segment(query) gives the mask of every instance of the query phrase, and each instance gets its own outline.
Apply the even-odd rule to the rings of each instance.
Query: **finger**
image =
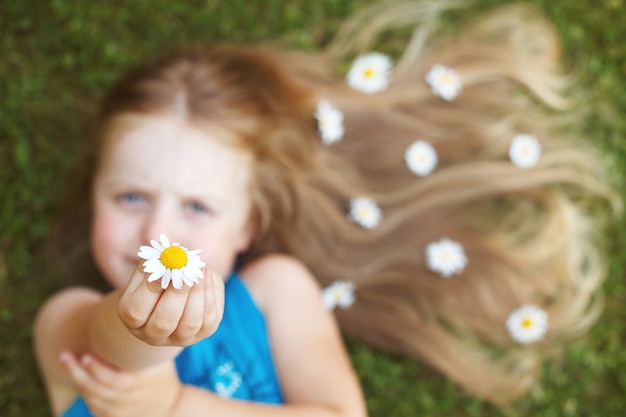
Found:
[[[109,364],[92,355],[86,354],[81,359],[81,363],[85,370],[91,375],[92,379],[96,380],[100,383],[116,390],[124,390],[130,388],[133,379],[125,372],[121,371]]]
[[[148,320],[164,291],[158,281],[148,283],[147,274],[142,271],[141,263],[139,264],[134,271],[124,292],[120,300],[118,307],[118,314],[123,323],[130,329],[138,329],[144,326]]]
[[[223,278],[209,267],[205,267],[205,276],[207,277],[204,290],[204,308],[203,331],[207,337],[214,333],[217,329],[223,316],[224,306],[224,282]]]
[[[132,273],[130,278],[126,286],[125,293],[133,293],[142,282],[147,275],[143,270],[143,262],[145,261],[140,261],[136,266]]]
[[[90,408],[106,410],[110,407],[111,399],[116,397],[111,388],[102,384],[78,361],[74,355],[69,352],[62,352],[60,356],[61,361],[68,372],[72,380],[76,385],[78,391],[88,404]]]
[[[204,319],[204,310],[205,298],[204,294],[206,285],[206,280],[201,280],[199,283],[190,288],[186,304],[179,321],[178,325],[172,335],[172,341],[177,344],[186,346],[195,342],[204,337],[200,334]]]
[[[59,358],[64,367],[68,372],[72,380],[77,386],[80,392],[85,392],[93,390],[94,386],[94,382],[90,375],[83,367],[72,353],[65,351],[61,353]]]
[[[175,331],[179,325],[182,316],[187,304],[190,288],[185,285],[182,289],[168,288],[161,296],[145,326],[141,330],[147,342],[153,344],[171,343],[170,337]]]

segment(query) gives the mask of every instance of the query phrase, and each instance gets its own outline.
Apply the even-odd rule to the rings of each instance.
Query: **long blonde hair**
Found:
[[[503,406],[526,392],[539,376],[542,358],[557,351],[562,342],[587,330],[600,312],[599,288],[605,273],[595,240],[598,229],[593,214],[598,201],[616,202],[602,174],[602,162],[591,148],[562,134],[560,109],[571,115],[573,103],[563,95],[569,80],[558,72],[559,44],[553,28],[529,8],[514,6],[496,12],[451,37],[434,37],[438,15],[454,2],[412,2],[376,5],[346,23],[335,41],[318,54],[308,54],[274,48],[231,45],[194,47],[174,52],[126,77],[104,100],[101,120],[103,135],[125,114],[181,112],[181,96],[185,115],[191,122],[208,129],[216,125],[236,133],[237,143],[231,144],[254,155],[251,191],[258,233],[249,251],[241,256],[241,264],[273,251],[292,254],[308,265],[323,286],[344,279],[356,284],[356,303],[350,308],[335,313],[344,331],[377,347],[422,359],[476,395]],[[373,96],[349,89],[340,70],[348,59],[373,47],[378,35],[398,24],[417,28],[397,62],[388,89]],[[510,312],[525,304],[536,304],[549,314],[549,330],[543,341],[531,346],[520,346],[512,340],[504,325]],[[450,237],[464,246],[469,263],[461,274],[445,280],[425,266],[425,246],[442,237]],[[322,144],[313,114],[318,100],[330,100],[345,116],[345,135],[333,145]],[[454,68],[463,79],[463,92],[450,103],[432,94],[423,77],[438,62]],[[428,140],[436,150],[440,164],[431,175],[418,178],[408,170],[403,160],[406,148],[416,139]],[[542,154],[537,166],[525,169],[513,165],[506,156],[511,139],[519,131],[534,135],[541,140]],[[383,221],[371,231],[347,220],[348,201],[360,195],[374,199],[382,209]],[[90,195],[88,182],[78,193]]]

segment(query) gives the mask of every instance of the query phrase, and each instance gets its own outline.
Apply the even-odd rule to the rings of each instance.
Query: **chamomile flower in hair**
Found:
[[[541,153],[541,145],[535,136],[526,134],[516,134],[512,140],[509,149],[509,159],[517,166],[523,168],[528,168],[534,166],[539,160]]]
[[[324,289],[322,294],[324,306],[331,311],[338,306],[343,309],[347,309],[355,302],[354,287],[354,283],[347,281],[337,281]]]
[[[450,68],[440,64],[435,64],[426,75],[425,78],[426,82],[430,85],[434,94],[448,101],[454,100],[458,95],[462,88],[462,83],[460,75]]]
[[[511,312],[508,318],[506,324],[508,330],[512,338],[516,341],[522,344],[529,344],[541,340],[547,332],[548,324],[548,317],[547,313],[538,307],[533,305],[525,305]]]
[[[161,279],[161,288],[166,289],[171,282],[173,287],[177,289],[182,289],[183,283],[189,286],[199,282],[198,278],[204,278],[201,268],[207,265],[197,256],[202,250],[190,250],[176,243],[170,243],[167,237],[163,233],[160,237],[160,242],[154,240],[150,240],[151,246],[141,246],[138,256],[145,260],[143,264],[144,268],[144,272],[152,274],[148,277],[148,281],[151,282]]]
[[[355,59],[346,77],[348,85],[354,89],[369,94],[377,93],[386,89],[388,85],[391,70],[393,65],[392,60],[388,56],[378,52],[370,52]]]
[[[405,161],[409,169],[417,176],[428,176],[436,168],[438,161],[436,150],[434,148],[430,143],[420,140],[410,145],[405,154]]]
[[[355,198],[350,201],[350,207],[348,216],[350,220],[368,229],[373,229],[378,226],[382,218],[382,212],[378,205],[371,199],[363,197]]]
[[[467,264],[467,259],[462,245],[448,238],[444,238],[426,245],[426,259],[428,268],[434,272],[438,273],[444,277],[449,277],[452,275],[461,273]]]
[[[320,133],[323,143],[329,145],[341,139],[344,133],[343,117],[343,113],[326,100],[320,100],[317,105],[315,115],[318,125],[318,129]]]

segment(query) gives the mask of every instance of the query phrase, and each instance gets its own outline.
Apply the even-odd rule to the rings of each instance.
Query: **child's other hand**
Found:
[[[224,286],[223,279],[206,266],[203,271],[205,277],[192,287],[184,285],[182,289],[176,289],[170,286],[163,291],[160,281],[148,282],[140,264],[135,270],[119,302],[118,313],[121,320],[131,333],[141,340],[151,345],[160,346],[188,346],[211,335],[217,330],[223,314],[224,300]]]
[[[100,417],[141,417],[145,416],[160,417],[169,416],[181,394],[182,386],[178,378],[174,363],[170,361],[157,366],[138,371],[122,371],[92,355],[84,355],[80,361],[72,354],[65,351],[61,356],[62,362],[76,385],[81,396],[85,401],[93,415]]]

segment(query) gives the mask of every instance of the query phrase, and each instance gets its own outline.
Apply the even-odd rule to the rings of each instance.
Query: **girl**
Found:
[[[598,315],[596,295],[604,273],[592,239],[597,228],[590,215],[595,201],[615,201],[601,174],[601,163],[585,145],[562,138],[556,111],[572,105],[560,92],[568,83],[558,72],[558,43],[552,27],[526,7],[511,7],[492,14],[449,40],[430,38],[437,14],[450,5],[407,2],[374,6],[349,21],[325,51],[310,55],[271,48],[238,46],[193,47],[176,51],[128,75],[102,101],[99,136],[85,160],[88,172],[57,227],[56,247],[67,253],[80,253],[88,239],[95,264],[114,290],[104,295],[82,288],[66,289],[43,306],[36,322],[36,350],[55,415],[131,416],[136,415],[366,415],[363,399],[330,309],[342,330],[376,346],[424,360],[475,395],[505,406],[528,390],[536,380],[542,359],[563,341],[586,330]],[[156,248],[169,247],[169,239],[201,251],[204,279],[192,287],[162,289],[161,282],[150,282],[135,253],[157,237]],[[397,23],[418,28],[397,60],[371,49],[376,36]],[[346,58],[356,58],[345,75],[340,70]]]
[[[364,414],[363,400],[336,326],[319,298],[319,290],[310,273],[290,256],[265,254],[245,263],[234,272],[236,256],[249,250],[254,236],[259,236],[267,226],[258,181],[269,173],[263,165],[271,160],[270,169],[291,169],[275,165],[276,158],[250,140],[253,134],[278,142],[288,129],[303,128],[291,122],[302,107],[286,108],[301,99],[300,89],[282,75],[273,62],[253,51],[220,48],[177,53],[128,79],[110,93],[103,107],[104,128],[89,193],[92,205],[91,242],[95,263],[115,290],[104,296],[85,289],[67,289],[44,305],[37,323],[37,350],[55,414],[69,416],[92,415],[204,415],[208,410],[218,415],[303,415],[358,416]],[[193,287],[164,289],[159,282],[149,282],[136,256],[139,246],[162,233],[201,251],[208,266],[202,274],[207,278]],[[127,370],[141,370],[137,380],[158,381],[158,388],[147,390],[118,376],[99,362]],[[221,396],[290,404],[280,408],[225,400],[195,386],[210,388]],[[170,242],[162,235],[160,243],[169,248]],[[228,307],[220,324],[225,301]],[[181,353],[179,346],[192,346]],[[208,339],[219,325],[220,331]]]

